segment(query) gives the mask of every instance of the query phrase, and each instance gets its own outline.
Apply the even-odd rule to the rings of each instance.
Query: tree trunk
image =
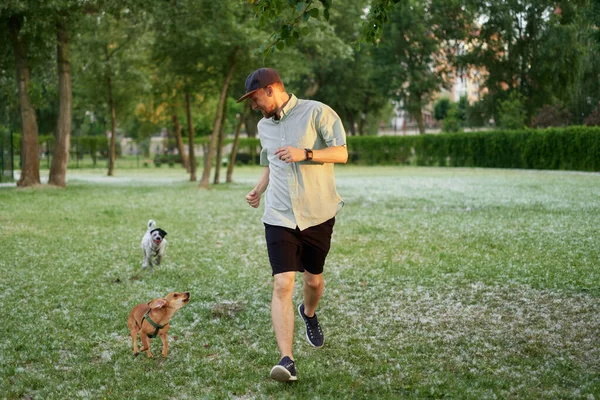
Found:
[[[218,184],[220,179],[220,174],[222,154],[223,143],[225,134],[225,125],[227,110],[227,103],[225,102],[221,120],[221,124],[220,129],[218,137],[215,172],[213,184]]]
[[[366,115],[363,113],[361,113],[361,114],[358,125],[358,135],[363,136],[364,134],[364,128],[366,121]]]
[[[116,154],[116,111],[113,97],[112,92],[112,80],[109,74],[107,77],[108,94],[109,106],[111,118],[111,138],[109,148],[109,163],[108,176],[114,176],[114,169]]]
[[[262,114],[255,112],[250,112],[250,111],[244,115],[244,123],[246,130],[248,138],[256,138],[257,134],[257,126],[258,122],[262,119]],[[257,150],[257,146],[251,145],[249,149],[250,153],[250,164],[254,166]]]
[[[420,135],[421,134],[425,134],[425,128],[424,124],[422,111],[418,110],[420,111],[415,112],[414,117],[415,118],[418,125]]]
[[[236,129],[229,162],[227,171],[226,182],[231,184],[232,180],[232,176],[238,150],[239,146],[239,137],[241,130],[241,128],[244,122],[244,115],[249,112],[250,108],[250,102],[246,101],[243,113],[239,117],[239,121]]]
[[[112,81],[110,65],[110,58],[108,50],[108,46],[105,47],[106,61],[109,67],[106,76],[106,80],[108,92],[108,105],[111,117],[111,138],[109,146],[109,161],[108,176],[114,176],[114,167],[116,155],[116,112],[113,95],[112,88]]]
[[[174,133],[176,140],[178,151],[181,156],[182,161],[182,165],[188,173],[190,169],[187,155],[181,134],[181,126],[178,118],[175,112],[172,116],[172,120],[174,128]]]
[[[355,113],[349,112],[348,113],[349,128],[350,136],[356,136],[356,131],[354,114]]]
[[[18,16],[10,16],[9,23],[10,37],[15,55],[16,73],[22,133],[21,144],[21,157],[22,161],[20,178],[16,185],[20,187],[26,187],[40,184],[38,137],[38,127],[36,115],[28,93],[30,78],[30,69],[27,59],[27,46],[24,39],[20,36],[22,25],[22,17]]]
[[[66,186],[66,174],[69,157],[71,129],[72,115],[72,101],[71,68],[69,54],[69,40],[67,28],[61,21],[57,25],[57,37],[58,41],[57,50],[58,79],[59,87],[59,112],[57,121],[56,140],[52,162],[49,175],[49,184],[64,187]]]
[[[187,88],[185,92],[186,108],[186,113],[188,130],[189,156],[189,163],[190,181],[196,181],[196,161],[195,157],[194,136],[194,131],[192,123],[191,112],[191,104],[189,91]]]
[[[222,88],[219,100],[215,122],[211,136],[210,145],[207,156],[205,158],[203,174],[200,182],[199,187],[207,189],[209,186],[210,171],[215,153],[217,142],[217,136],[220,129],[224,106],[229,85],[232,78],[235,67],[234,57],[231,58],[234,59],[230,63],[229,71]]]

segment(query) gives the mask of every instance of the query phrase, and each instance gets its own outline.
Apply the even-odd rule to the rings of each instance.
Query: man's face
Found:
[[[259,110],[265,118],[269,118],[273,116],[277,110],[277,108],[273,94],[273,89],[270,85],[265,88],[260,89],[251,95],[250,99],[251,99],[252,110]]]

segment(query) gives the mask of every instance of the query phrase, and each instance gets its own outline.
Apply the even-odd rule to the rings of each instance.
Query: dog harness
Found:
[[[155,338],[158,334],[159,330],[163,328],[169,324],[161,325],[155,323],[150,317],[149,314],[151,310],[150,308],[145,314],[142,319],[142,325],[145,318],[155,329],[155,332],[152,334],[146,335],[150,338]]]

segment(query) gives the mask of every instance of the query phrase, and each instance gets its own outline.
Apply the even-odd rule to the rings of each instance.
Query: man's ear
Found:
[[[166,299],[162,298],[158,299],[156,299],[151,301],[149,305],[151,309],[158,309],[163,307],[168,303]]]

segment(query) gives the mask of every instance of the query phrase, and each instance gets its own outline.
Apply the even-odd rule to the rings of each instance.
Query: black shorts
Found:
[[[323,223],[306,229],[301,232],[298,228],[294,229],[265,224],[265,233],[270,263],[272,267],[272,275],[292,271],[303,272],[305,270],[313,274],[322,274],[324,263],[330,248],[331,238],[335,221],[335,217]]]

